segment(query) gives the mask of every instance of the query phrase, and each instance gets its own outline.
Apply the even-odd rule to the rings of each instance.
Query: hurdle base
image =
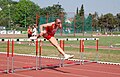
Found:
[[[84,65],[84,64],[95,63],[99,63],[97,61],[85,60],[83,60],[81,64]]]
[[[58,68],[61,66],[58,64],[47,64],[47,65],[40,67],[39,70],[45,69],[49,69]]]
[[[25,71],[30,70],[36,70],[36,67],[28,66],[24,66],[21,68],[14,68],[12,71],[10,68],[9,72],[12,73],[20,71],[24,71],[27,70]]]
[[[0,73],[3,73],[8,74],[10,72],[7,70],[0,70]]]

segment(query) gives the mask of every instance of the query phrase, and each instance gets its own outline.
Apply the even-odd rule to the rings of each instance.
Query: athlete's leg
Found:
[[[71,55],[65,54],[65,53],[61,48],[58,43],[55,37],[51,37],[49,40],[51,44],[55,46],[58,50],[64,57],[64,59],[68,59],[73,57],[75,55]]]
[[[51,37],[49,40],[52,45],[56,47],[59,52],[60,52],[64,57],[65,53],[61,48],[58,43],[55,37]]]

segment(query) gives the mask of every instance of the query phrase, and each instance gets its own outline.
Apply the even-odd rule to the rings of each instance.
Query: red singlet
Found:
[[[42,36],[48,40],[52,37],[54,37],[56,30],[57,32],[57,27],[55,27],[55,24],[51,24],[53,25],[51,26],[46,27],[47,34],[48,35]]]
[[[31,34],[32,36],[32,32],[29,28],[28,30],[28,34]]]

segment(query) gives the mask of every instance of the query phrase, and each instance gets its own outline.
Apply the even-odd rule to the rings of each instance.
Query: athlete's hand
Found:
[[[42,32],[38,35],[37,34],[37,38],[41,37],[42,35],[46,33],[45,29],[44,31],[40,31]]]
[[[47,33],[45,29],[44,31],[41,31],[41,34],[43,34]]]
[[[40,36],[41,37],[39,33],[37,36],[37,40]]]
[[[47,33],[45,29],[44,31],[41,31],[40,36],[41,36]]]

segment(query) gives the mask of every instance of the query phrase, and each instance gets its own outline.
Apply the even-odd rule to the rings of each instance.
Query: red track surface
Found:
[[[40,70],[27,70],[17,71],[13,73],[8,74],[2,73],[1,72],[0,77],[120,77],[120,66],[118,65],[112,65],[102,64],[92,63],[88,63],[90,64],[80,65],[74,65],[65,67],[55,68],[47,68]],[[47,59],[43,61],[49,62],[50,59]],[[51,59],[52,62],[52,60],[56,61],[57,60]],[[17,67],[19,67],[19,65],[20,64],[15,64],[18,65]],[[24,62],[24,59],[21,59],[21,61],[23,60]]]

